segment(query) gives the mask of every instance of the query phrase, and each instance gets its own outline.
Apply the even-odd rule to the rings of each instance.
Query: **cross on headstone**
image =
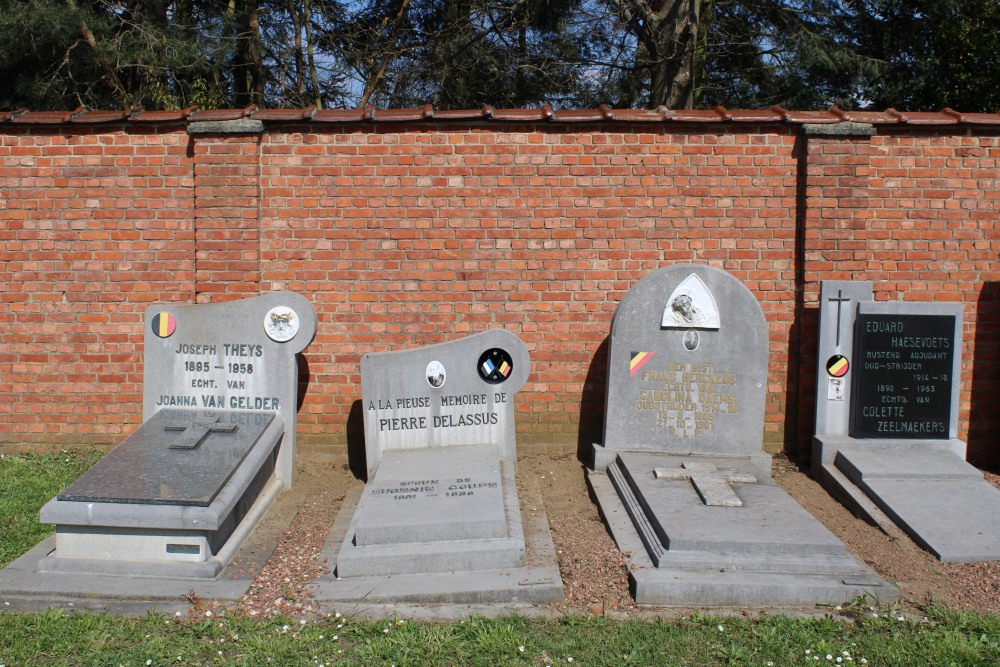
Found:
[[[841,327],[842,303],[844,302],[848,302],[852,299],[843,296],[843,290],[838,289],[837,297],[831,297],[827,300],[837,302],[837,314],[836,337],[836,346],[840,346]]]
[[[728,484],[733,483],[757,483],[755,475],[731,470],[719,470],[713,464],[706,462],[683,461],[682,468],[654,468],[655,478],[677,480],[690,479],[705,505],[711,506],[742,507],[743,503]]]
[[[164,431],[178,431],[184,433],[185,438],[179,442],[169,445],[170,449],[196,450],[212,433],[234,433],[238,428],[236,424],[218,424],[221,416],[210,422],[193,422],[168,424],[164,426]]]

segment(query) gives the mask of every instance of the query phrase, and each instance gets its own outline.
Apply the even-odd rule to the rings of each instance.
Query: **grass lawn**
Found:
[[[104,453],[95,450],[83,452],[65,452],[43,455],[3,455],[0,459],[0,568],[7,565],[54,530],[53,526],[38,523],[38,513],[41,507],[98,460]]]
[[[399,620],[369,621],[351,617],[348,610],[305,621],[282,619],[260,620],[199,611],[194,618],[151,615],[135,619],[61,610],[27,614],[4,613],[0,596],[0,667],[35,665],[327,665],[761,665],[1000,665],[1000,617],[932,607],[916,618],[888,610],[857,606],[840,611],[847,619],[775,616],[756,619],[695,614],[679,620],[617,620],[567,615],[557,619],[530,619],[513,615],[495,619],[471,617],[459,622],[440,624]],[[94,453],[3,457],[0,461],[0,558],[5,565],[52,529],[37,524],[37,509],[100,456]]]

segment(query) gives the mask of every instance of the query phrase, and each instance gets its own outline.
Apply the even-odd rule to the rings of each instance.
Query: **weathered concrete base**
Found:
[[[239,577],[220,576],[214,579],[196,578],[191,579],[110,574],[103,575],[66,572],[38,572],[36,564],[55,548],[55,536],[50,536],[0,572],[0,600],[10,605],[3,608],[10,611],[38,611],[51,608],[58,608],[99,611],[128,615],[141,615],[149,612],[171,614],[178,612],[186,613],[191,605],[191,593],[202,599],[224,602],[235,602],[248,590],[253,576]]]
[[[395,575],[379,574],[339,578],[335,573],[321,576],[309,588],[320,606],[349,603],[362,609],[388,603],[468,605],[489,604],[513,607],[557,601],[563,599],[563,586],[540,492],[533,480],[528,482],[521,508],[533,508],[517,510],[516,497],[513,509],[525,549],[523,564],[511,567],[485,568],[471,571],[454,570]],[[350,548],[348,539],[362,491],[358,489],[349,494],[327,539],[321,557],[332,564],[340,562],[342,549]],[[461,566],[465,561],[453,553],[448,555],[448,561]],[[469,553],[474,557],[479,551],[474,550]]]
[[[956,441],[881,441],[874,443],[847,438],[816,437],[814,452],[818,457],[820,481],[853,511],[884,527],[890,522],[905,531],[912,539],[944,562],[971,562],[1000,560],[1000,492],[985,481],[981,472],[966,462],[956,450],[965,449],[955,445]]]
[[[194,597],[224,604],[236,603],[248,591],[254,576],[263,567],[294,514],[289,512],[287,521],[273,524],[264,529],[247,524],[252,531],[237,552],[229,555],[229,565],[224,568],[217,564],[216,576],[209,578],[201,572],[192,573],[190,567],[172,570],[160,563],[151,568],[146,564],[136,562],[134,570],[97,573],[59,570],[39,571],[38,565],[41,561],[60,562],[70,559],[54,559],[50,557],[56,546],[56,535],[50,536],[0,571],[0,601],[10,604],[2,608],[11,611],[38,611],[50,608],[82,609],[134,616],[149,613],[188,613]],[[261,513],[281,489],[281,484],[275,481],[259,500]],[[86,569],[99,569],[100,563],[92,563]],[[287,501],[282,493],[277,502]],[[208,563],[202,563],[202,567],[213,567]]]
[[[770,606],[795,607],[848,602],[862,595],[883,603],[897,599],[898,591],[848,554],[839,541],[772,482],[767,470],[755,470],[759,483],[738,486],[745,507],[705,507],[693,489],[684,488],[684,483],[653,479],[651,470],[669,455],[634,455],[626,466],[620,460],[605,472],[595,471],[588,475],[588,482],[599,503],[603,517],[622,552],[626,555],[633,595],[639,604],[662,606]],[[720,465],[751,470],[752,464],[728,457]],[[650,480],[636,480],[649,467]]]
[[[66,501],[55,498],[41,509],[41,521],[57,524],[56,549],[39,560],[36,567],[40,572],[56,572],[182,578],[216,578],[283,488],[283,484],[275,476],[275,462],[282,439],[283,421],[277,417],[208,507],[196,507],[168,504]]]

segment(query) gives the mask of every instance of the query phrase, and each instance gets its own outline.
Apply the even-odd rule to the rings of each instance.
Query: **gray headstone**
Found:
[[[817,432],[835,435],[847,435],[850,427],[852,384],[855,373],[853,356],[854,322],[859,303],[872,301],[872,281],[822,281],[820,296],[820,329],[818,345],[816,424]]]
[[[618,306],[611,331],[604,444],[594,447],[594,472],[587,477],[627,562],[637,601],[652,604],[742,605],[844,602],[868,593],[883,599],[894,597],[893,590],[847,553],[838,539],[797,504],[770,476],[770,458],[761,450],[768,361],[767,325],[758,302],[744,285],[724,271],[710,267],[681,265],[655,271],[635,285]]]
[[[761,453],[767,376],[768,326],[756,298],[742,283],[723,270],[701,265],[676,265],[649,273],[628,292],[617,308],[611,330],[603,449],[596,452],[597,458],[609,463],[616,451],[643,450],[678,453],[727,454],[756,454]]]
[[[367,464],[370,479],[386,450],[487,444],[496,446],[500,457],[510,461],[516,461],[514,414],[514,397],[528,379],[529,359],[527,349],[517,336],[503,330],[491,330],[453,341],[407,350],[366,354],[361,361],[362,390]]]
[[[295,435],[297,404],[297,365],[295,356],[309,345],[316,333],[317,319],[313,305],[304,297],[294,292],[275,292],[251,298],[214,304],[187,305],[160,304],[147,307],[145,321],[143,414],[145,422],[161,409],[186,409],[224,411],[261,411],[277,413],[284,420],[286,428],[277,466],[278,477],[287,485],[291,485],[294,469]]]
[[[346,530],[340,517],[330,535],[339,538],[339,549],[330,545],[328,560],[335,563],[335,577],[322,583],[322,596],[332,599],[356,599],[358,595],[383,602],[440,602],[550,600],[562,597],[562,588],[554,563],[540,567],[538,561],[554,555],[545,525],[543,543],[534,529],[536,562],[529,565],[526,560],[527,546],[514,475],[516,454],[514,398],[528,377],[530,362],[526,346],[514,334],[501,330],[491,330],[464,338],[421,348],[365,355],[361,360],[362,396],[365,427],[368,481],[355,506],[344,504],[351,517]]]

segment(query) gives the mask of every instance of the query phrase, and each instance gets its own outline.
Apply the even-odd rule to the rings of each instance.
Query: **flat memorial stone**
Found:
[[[757,469],[746,458],[710,457],[676,457],[676,461],[664,462],[664,457],[654,454],[622,453],[620,459],[641,505],[647,508],[647,516],[665,547],[672,551],[707,551],[717,553],[732,553],[774,555],[824,555],[845,553],[842,543],[798,504],[765,473]],[[732,470],[758,481],[751,483],[733,483],[733,491],[743,503],[740,507],[706,505],[690,480],[656,478],[654,470],[670,465],[681,472],[681,460]]]
[[[974,467],[947,450],[935,450],[908,448],[904,450],[892,447],[875,447],[860,445],[840,447],[835,460],[836,465],[855,482],[877,478],[912,479],[950,478],[957,479],[983,479],[983,475]]]
[[[978,480],[946,478],[921,480],[884,478],[866,478],[863,483],[883,510],[920,544],[929,550],[940,560],[946,562],[973,562],[997,560],[1000,556],[1000,493],[980,476]]]
[[[981,472],[948,450],[907,449],[904,454],[897,448],[852,446],[840,448],[834,462],[848,479],[866,492],[878,506],[917,541],[943,561],[978,561],[995,560],[1000,552],[1000,493],[985,481]]]
[[[188,410],[161,410],[57,496],[60,501],[127,503],[158,505],[209,506],[274,419],[274,413]],[[200,441],[196,447],[191,444]]]
[[[359,504],[355,542],[357,546],[419,542],[503,538],[507,533],[500,466],[497,446],[482,445],[418,450],[391,450],[385,453],[375,480],[367,486],[362,500]]]

